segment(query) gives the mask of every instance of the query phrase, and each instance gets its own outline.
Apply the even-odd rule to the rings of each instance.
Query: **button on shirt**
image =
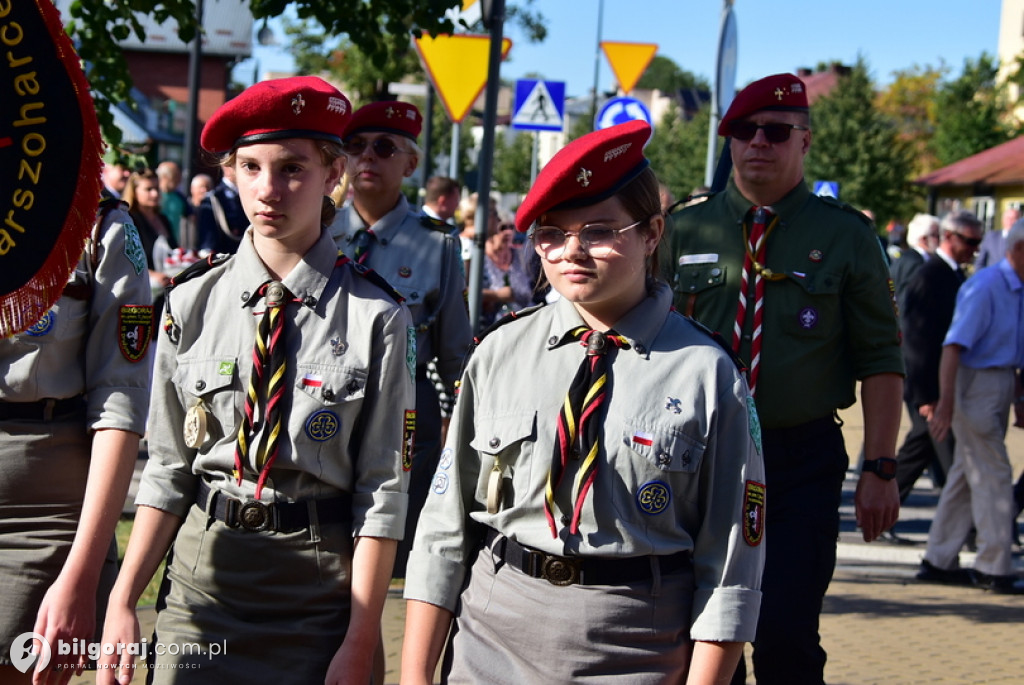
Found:
[[[956,344],[963,347],[960,356],[961,365],[974,369],[997,368],[1019,368],[1024,366],[1024,284],[1005,257],[995,265],[982,269],[964,283],[959,290],[953,319],[944,341],[944,345]]]
[[[285,313],[286,370],[283,412],[286,432],[262,499],[286,501],[328,497],[345,491],[353,495],[353,535],[398,538],[403,535],[406,504],[401,459],[405,411],[414,408],[412,373],[405,354],[411,323],[407,309],[357,272],[350,262],[335,268],[338,251],[326,230],[282,283],[300,302],[288,303]],[[241,486],[233,477],[235,445],[249,380],[256,329],[266,304],[252,294],[271,278],[253,248],[250,228],[233,259],[174,289],[169,293],[171,311],[182,332],[177,346],[161,330],[154,376],[148,460],[136,502],[184,516],[193,502],[200,477],[237,498],[251,498],[254,492],[253,451]],[[183,435],[185,413],[200,402],[207,415],[206,436],[197,450],[186,446]]]
[[[485,525],[524,545],[554,554],[618,558],[692,552],[697,586],[692,637],[699,640],[750,640],[741,627],[753,625],[760,599],[759,589],[764,547],[745,544],[741,530],[745,480],[763,482],[763,463],[753,438],[748,389],[734,363],[714,341],[670,308],[672,295],[667,285],[660,284],[613,328],[630,342],[630,349],[618,349],[611,363],[611,390],[603,416],[600,461],[593,486],[582,505],[578,536],[564,528],[553,538],[544,514],[544,495],[561,403],[587,349],[578,344],[556,345],[566,332],[584,323],[571,303],[563,299],[490,332],[474,352],[467,366],[444,452],[420,518],[406,578],[405,597],[453,609]],[[499,511],[487,512],[488,480],[496,462],[509,485]],[[578,466],[573,464],[561,480],[569,489]],[[558,501],[564,508],[568,491],[559,490]],[[530,377],[544,382],[522,382],[526,367]]]

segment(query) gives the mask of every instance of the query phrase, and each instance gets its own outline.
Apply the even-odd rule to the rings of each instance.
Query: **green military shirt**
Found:
[[[758,411],[765,428],[791,427],[826,415],[855,403],[855,381],[880,373],[903,373],[898,329],[888,272],[880,244],[862,215],[838,203],[812,195],[803,181],[771,209],[780,219],[768,236],[764,263],[771,271],[786,276],[779,281],[765,281],[762,345],[757,394]],[[744,261],[744,225],[749,226],[753,206],[730,179],[727,189],[701,204],[688,207],[673,215],[674,229],[671,235],[672,275],[676,306],[727,338],[731,343]],[[753,307],[749,306],[739,356],[749,361]]]

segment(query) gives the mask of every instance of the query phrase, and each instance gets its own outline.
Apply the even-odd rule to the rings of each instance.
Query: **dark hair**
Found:
[[[450,177],[440,176],[433,176],[426,181],[425,188],[425,192],[424,199],[426,203],[432,203],[443,197],[447,196],[460,190],[460,186],[458,182]]]

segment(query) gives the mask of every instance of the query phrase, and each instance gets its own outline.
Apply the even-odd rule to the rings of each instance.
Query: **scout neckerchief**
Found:
[[[628,340],[612,331],[605,333],[579,325],[565,334],[554,347],[573,341],[580,341],[586,348],[586,354],[570,386],[558,417],[557,432],[545,493],[545,513],[553,538],[558,536],[554,515],[556,491],[566,470],[570,458],[583,461],[576,475],[573,486],[573,512],[569,526],[570,534],[576,534],[583,503],[596,475],[601,423],[600,409],[606,398],[610,382],[606,354],[610,345],[619,348],[629,348]]]
[[[750,283],[753,278],[753,324],[751,336],[750,363],[750,394],[755,395],[760,362],[765,280],[779,280],[784,278],[784,274],[776,274],[764,266],[767,237],[780,220],[776,214],[769,224],[768,220],[772,213],[769,207],[760,206],[755,208],[749,236],[744,226],[744,238],[745,256],[733,335],[733,350],[739,355],[743,331],[747,316],[747,298],[750,293]]]
[[[375,239],[375,235],[371,229],[359,229],[354,235],[352,239],[353,247],[353,259],[359,264],[364,264],[369,254],[370,249]]]
[[[254,465],[258,475],[254,498],[259,499],[271,467],[278,454],[283,427],[281,405],[284,393],[284,378],[286,367],[286,355],[284,335],[285,306],[290,302],[300,302],[278,281],[268,281],[259,288],[256,295],[265,297],[265,309],[258,327],[253,352],[253,365],[244,405],[244,416],[238,431],[235,454],[235,472],[237,483],[241,483],[251,447],[250,439],[263,428],[263,434]],[[262,421],[257,420],[256,411],[262,400]]]

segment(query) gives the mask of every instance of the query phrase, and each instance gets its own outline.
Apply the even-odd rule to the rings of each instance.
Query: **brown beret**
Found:
[[[809,111],[805,84],[801,79],[791,73],[780,73],[763,78],[750,84],[737,94],[718,127],[718,135],[729,136],[729,124],[762,110],[785,111]]]
[[[351,115],[351,103],[337,88],[317,77],[301,76],[262,81],[253,85],[220,107],[208,121],[202,132],[201,146],[211,153],[225,153],[243,145],[287,138],[310,138],[339,142]]]
[[[590,133],[574,140],[559,151],[542,169],[517,212],[516,229],[525,233],[540,215],[552,210],[592,205],[609,198],[634,179],[650,164],[642,152],[651,135],[651,128],[645,121],[635,120]]]

